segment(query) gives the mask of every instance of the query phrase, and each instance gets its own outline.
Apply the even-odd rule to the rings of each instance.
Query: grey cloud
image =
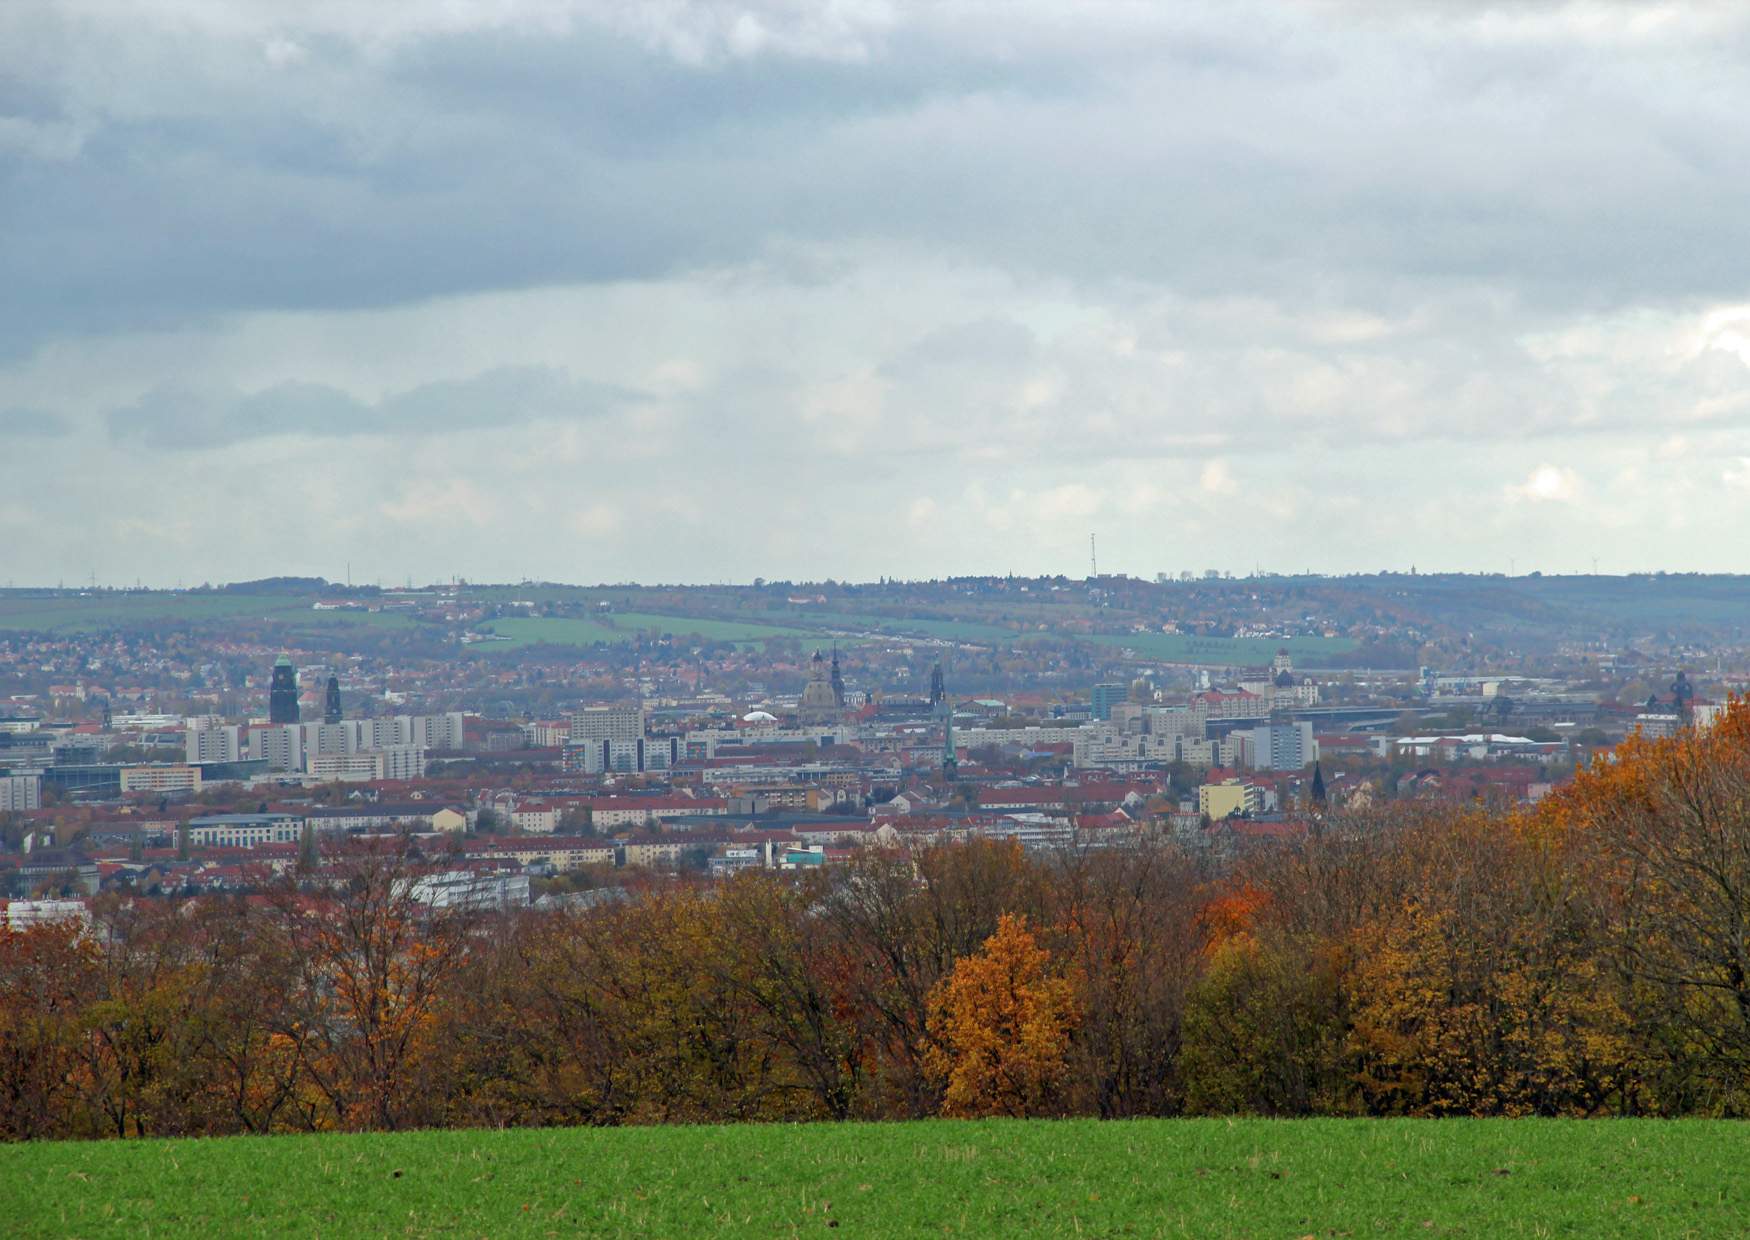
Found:
[[[899,377],[910,376],[918,371],[967,366],[1022,366],[1037,356],[1038,342],[1031,330],[1012,320],[988,318],[972,322],[959,323],[933,330],[903,348],[883,365],[884,372]]]
[[[108,415],[109,432],[116,440],[136,440],[155,448],[188,449],[219,447],[254,439],[293,434],[321,437],[364,435],[420,436],[542,421],[594,418],[639,399],[638,393],[579,379],[548,367],[502,367],[463,380],[432,382],[367,403],[325,384],[289,382],[252,392],[213,392],[177,385],[161,385]]]
[[[0,409],[0,439],[31,438],[57,438],[67,435],[71,428],[67,420],[56,414],[40,409],[13,407]]]
[[[642,40],[582,21],[561,32],[476,31],[408,38],[387,55],[332,34],[305,38],[306,58],[282,70],[238,71],[241,48],[217,39],[171,52],[163,34],[115,20],[77,46],[83,72],[29,82],[32,112],[77,112],[97,126],[76,160],[0,159],[0,195],[9,200],[0,279],[12,292],[0,314],[0,348],[25,349],[53,334],[181,323],[236,309],[380,306],[469,291],[648,277],[757,259],[775,243],[846,244],[871,237],[1088,285],[1136,281],[1193,295],[1334,296],[1386,307],[1481,283],[1531,303],[1570,309],[1734,296],[1750,282],[1750,218],[1733,208],[1750,188],[1750,89],[1728,67],[1734,37],[1599,46],[1545,32],[1515,45],[1471,30],[1459,5],[1420,25],[1354,19],[1340,10],[1257,5],[1142,19],[1095,7],[1082,23],[1046,5],[907,17],[860,61],[778,56],[687,65]],[[76,97],[118,64],[157,80],[120,101]]]

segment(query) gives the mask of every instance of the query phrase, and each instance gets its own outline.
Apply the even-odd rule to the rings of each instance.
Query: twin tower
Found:
[[[273,724],[296,724],[300,722],[299,692],[296,669],[287,655],[282,654],[276,661],[272,671],[269,694],[269,722]],[[342,719],[339,681],[337,676],[331,674],[327,681],[324,716],[324,723],[339,723]]]

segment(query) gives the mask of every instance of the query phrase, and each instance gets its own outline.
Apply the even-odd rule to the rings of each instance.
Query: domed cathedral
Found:
[[[817,649],[810,660],[809,677],[801,696],[798,711],[798,720],[803,723],[833,723],[839,720],[842,708],[842,679],[838,673],[836,650],[830,670],[822,652]]]

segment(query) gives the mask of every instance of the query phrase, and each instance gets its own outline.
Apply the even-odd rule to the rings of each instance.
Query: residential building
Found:
[[[572,716],[568,736],[571,744],[580,744],[592,741],[615,741],[629,743],[642,739],[645,733],[645,718],[642,706],[617,705],[586,708]]]
[[[9,812],[40,809],[42,778],[41,774],[12,774],[0,776],[0,812]]]
[[[125,794],[130,792],[153,793],[198,793],[202,786],[202,773],[199,767],[183,764],[154,764],[124,767],[119,771],[120,791]]]
[[[1238,741],[1242,763],[1254,770],[1284,771],[1298,771],[1310,766],[1317,757],[1317,748],[1311,723],[1272,722],[1234,733],[1234,739]]]
[[[243,757],[238,726],[218,724],[209,719],[191,722],[185,733],[185,758],[189,764],[230,763],[238,761]]]
[[[1091,712],[1094,719],[1103,722],[1111,720],[1114,707],[1129,700],[1127,686],[1116,683],[1101,683],[1093,686],[1091,694]]]
[[[185,829],[189,845],[197,847],[249,848],[267,844],[298,843],[305,821],[298,815],[279,813],[259,814],[211,815],[190,819]]]
[[[410,881],[404,889],[411,899],[432,909],[462,909],[480,911],[525,907],[529,903],[530,883],[527,874],[458,870],[422,876]]]
[[[266,759],[269,771],[290,772],[303,770],[304,756],[301,729],[296,725],[251,726],[248,730],[250,757],[258,759]]]
[[[510,814],[510,820],[516,831],[528,834],[552,834],[557,830],[559,819],[561,815],[558,807],[548,804],[530,804],[514,808]]]
[[[81,900],[12,900],[5,903],[6,927],[13,931],[24,931],[36,926],[70,921],[89,925],[90,917],[87,905]]]
[[[550,865],[556,872],[566,872],[593,866],[612,866],[616,863],[617,847],[614,841],[574,836],[551,836],[536,840],[502,836],[498,837],[482,837],[468,844],[465,855],[470,860],[514,860],[523,866]]]
[[[313,778],[326,782],[408,781],[424,777],[426,761],[424,748],[413,745],[403,745],[361,752],[308,755],[308,772]]]
[[[1230,779],[1221,783],[1200,785],[1198,792],[1198,809],[1203,816],[1213,821],[1239,814],[1251,815],[1260,812],[1263,802],[1258,786],[1239,779]]]

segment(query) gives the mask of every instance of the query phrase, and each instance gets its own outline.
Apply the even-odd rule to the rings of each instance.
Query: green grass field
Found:
[[[1357,644],[1349,638],[1297,637],[1282,639],[1206,637],[1163,633],[1138,633],[1121,635],[1100,634],[1084,639],[1109,648],[1134,650],[1140,658],[1171,662],[1226,666],[1268,666],[1277,650],[1285,646],[1297,661],[1314,666],[1320,658],[1352,652]]]
[[[1750,1126],[1718,1121],[1351,1121],[1184,1120],[1119,1122],[1069,1121],[559,1130],[16,1145],[0,1148],[0,1223],[8,1236],[185,1235],[790,1235],[836,1231],[841,1235],[1354,1236],[1724,1236],[1750,1229],[1750,1189],[1741,1173],[1750,1152]]]
[[[1019,634],[1010,628],[968,620],[932,618],[893,617],[881,615],[820,611],[799,607],[780,612],[765,612],[766,617],[778,623],[795,622],[835,629],[862,631],[891,635],[932,638],[954,641],[1007,644],[1013,642]]]
[[[356,626],[397,629],[411,628],[418,622],[403,613],[346,610],[316,611],[311,608],[312,597],[274,593],[177,593],[157,591],[134,593],[100,593],[89,595],[34,595],[0,593],[0,630],[58,633],[87,632],[131,625],[268,621],[297,628],[326,628]]]
[[[806,638],[814,635],[804,630],[750,622],[726,621],[662,615],[619,612],[608,618],[520,617],[490,621],[483,627],[509,640],[486,648],[508,650],[533,645],[563,645],[588,646],[599,642],[613,644],[633,641],[641,633],[656,629],[665,635],[694,636],[718,641],[753,642],[786,637]]]

